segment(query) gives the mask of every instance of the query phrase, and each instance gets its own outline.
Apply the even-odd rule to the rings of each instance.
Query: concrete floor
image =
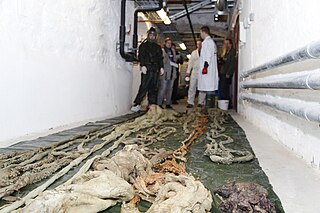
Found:
[[[270,182],[274,188],[274,190],[280,198],[285,211],[288,213],[316,213],[320,212],[320,172],[308,166],[306,162],[301,159],[290,150],[261,131],[252,124],[247,121],[240,115],[234,112],[233,111],[232,116],[243,129],[246,133],[248,139],[259,161],[261,166],[269,178]]]

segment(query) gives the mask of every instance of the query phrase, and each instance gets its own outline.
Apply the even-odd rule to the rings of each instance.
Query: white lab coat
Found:
[[[200,65],[199,63],[200,69],[198,79],[198,90],[203,91],[213,91],[218,90],[218,85],[219,79],[218,75],[217,56],[217,47],[215,43],[212,38],[209,36],[204,39],[202,46],[200,57]],[[204,66],[205,61],[207,61],[209,65],[208,69],[208,73],[204,75],[202,74],[202,70]]]
[[[200,58],[199,54],[199,50],[197,49],[195,50],[191,53],[190,61],[189,59],[188,64],[187,74],[190,74],[191,72],[191,78],[199,79],[198,78],[200,67],[199,58]]]
[[[199,72],[200,72],[200,65],[199,61],[200,57],[198,48],[191,53],[190,61],[189,59],[187,73],[189,74],[191,73],[190,83],[188,93],[188,101],[187,99],[188,104],[194,105],[195,97],[197,89]],[[198,104],[204,105],[206,96],[205,92],[200,91],[199,94]]]

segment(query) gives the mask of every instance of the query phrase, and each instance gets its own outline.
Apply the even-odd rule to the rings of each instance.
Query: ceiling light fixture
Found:
[[[179,45],[182,50],[186,50],[187,49],[185,44],[184,43],[180,43]]]
[[[156,12],[160,17],[163,22],[164,20],[164,24],[168,25],[171,24],[171,21],[166,12],[163,8],[160,10],[156,11]]]

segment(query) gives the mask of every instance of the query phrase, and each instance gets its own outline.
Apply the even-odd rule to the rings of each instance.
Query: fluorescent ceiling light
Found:
[[[182,50],[186,50],[187,49],[185,44],[184,43],[180,43],[179,45]]]
[[[169,25],[171,24],[171,21],[169,17],[166,17],[165,21],[164,19],[164,24]]]
[[[164,24],[168,25],[171,24],[171,21],[167,15],[168,14],[164,11],[163,7],[161,10],[156,11],[157,13],[160,17],[163,22],[164,20]]]
[[[160,10],[156,11],[157,13],[163,21],[166,19],[167,15],[163,8]]]

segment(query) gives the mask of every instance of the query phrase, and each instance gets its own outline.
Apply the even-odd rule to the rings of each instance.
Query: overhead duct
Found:
[[[245,78],[253,74],[266,71],[271,69],[289,64],[310,59],[320,59],[320,41],[318,41],[309,44],[302,48],[295,50],[277,58],[269,62],[252,69],[241,73],[240,77]]]
[[[278,110],[289,113],[296,116],[303,118],[309,121],[313,121],[319,123],[320,121],[320,104],[316,102],[309,102],[296,99],[286,98],[276,96],[264,95],[249,93],[243,93],[240,95],[240,99],[269,106]]]
[[[250,80],[242,82],[241,87],[246,89],[249,88],[265,88],[288,89],[305,89],[320,90],[320,69],[316,69],[318,70],[299,72],[287,74],[275,75],[268,77]]]

